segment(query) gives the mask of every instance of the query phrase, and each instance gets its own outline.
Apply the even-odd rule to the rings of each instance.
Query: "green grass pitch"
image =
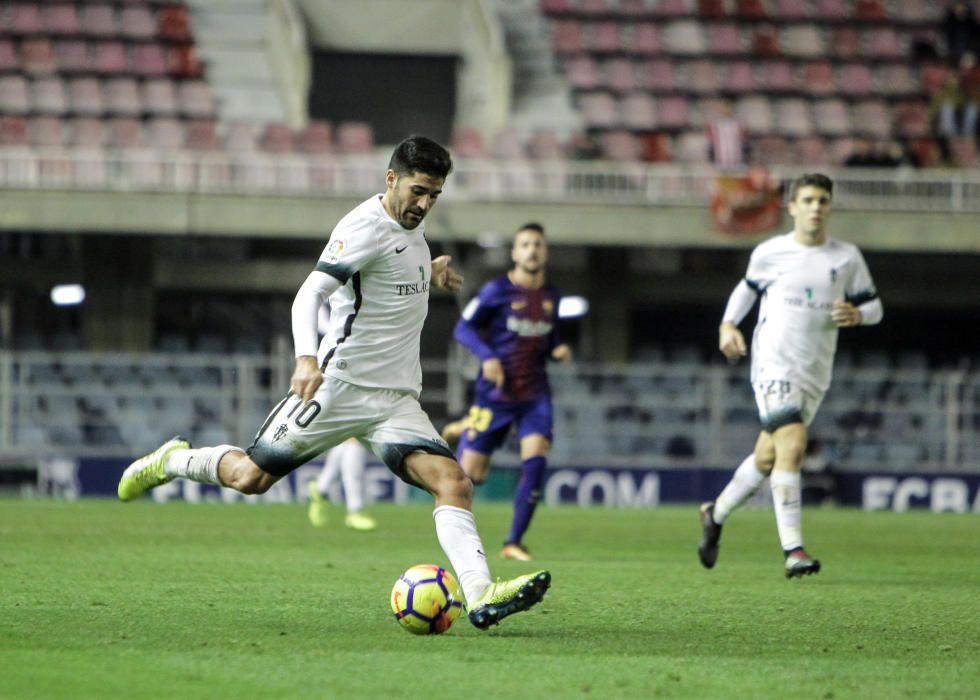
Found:
[[[429,505],[377,506],[380,531],[361,534],[343,529],[339,512],[325,531],[310,528],[301,505],[75,502],[0,500],[0,698],[440,698],[687,697],[710,698],[975,698],[980,696],[980,525],[975,515],[866,513],[850,510],[810,509],[803,514],[808,546],[825,564],[821,574],[800,580],[785,580],[771,512],[742,510],[727,524],[719,564],[710,572],[699,567],[695,551],[699,533],[695,507],[636,510],[541,508],[527,542],[554,576],[553,587],[541,605],[482,633],[462,618],[443,636],[415,637],[400,629],[388,610],[388,593],[398,573],[416,562],[448,563],[437,544]],[[528,565],[495,559],[511,513],[505,504],[477,502],[476,513],[496,577],[529,571]]]

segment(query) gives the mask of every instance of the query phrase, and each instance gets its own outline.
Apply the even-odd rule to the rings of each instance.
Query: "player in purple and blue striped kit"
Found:
[[[546,368],[547,359],[566,361],[572,356],[569,346],[559,342],[557,324],[560,293],[544,280],[548,251],[543,226],[529,222],[516,232],[512,249],[513,270],[488,282],[464,310],[454,332],[455,338],[481,360],[481,368],[476,380],[474,402],[464,422],[457,455],[464,470],[478,485],[487,479],[492,453],[502,445],[513,424],[520,439],[522,474],[515,497],[515,509],[511,529],[500,555],[506,559],[530,560],[531,556],[522,542],[541,494],[552,437],[552,403]]]

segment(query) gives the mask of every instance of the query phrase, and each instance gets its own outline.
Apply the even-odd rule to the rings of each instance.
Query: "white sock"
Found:
[[[341,474],[344,488],[347,511],[351,513],[360,511],[364,505],[364,475],[366,464],[366,452],[360,443],[345,443],[336,449],[341,450]]]
[[[440,506],[433,511],[438,539],[452,566],[468,603],[471,604],[479,599],[491,582],[490,574],[484,548],[477,531],[474,516],[470,511],[452,506]]]
[[[219,446],[194,449],[180,449],[172,451],[168,456],[165,462],[164,469],[165,473],[171,476],[181,477],[202,483],[221,485],[218,474],[218,466],[222,457],[230,451],[241,451],[240,448],[230,445],[219,445]]]
[[[757,467],[754,454],[750,454],[739,466],[734,473],[732,478],[715,501],[713,512],[713,520],[718,524],[722,524],[736,508],[741,505],[756,492],[766,477]]]
[[[316,480],[316,490],[321,496],[328,497],[330,490],[340,474],[341,464],[341,447],[337,446],[329,450],[327,453],[324,465],[319,474]]]
[[[777,528],[782,548],[785,552],[804,545],[801,530],[801,473],[774,469],[771,474],[770,481],[776,518]]]

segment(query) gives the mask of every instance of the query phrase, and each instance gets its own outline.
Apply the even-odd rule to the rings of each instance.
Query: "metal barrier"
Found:
[[[57,150],[2,148],[0,152],[0,188],[17,189],[224,194],[258,194],[300,196],[359,196],[377,188],[378,173],[384,171],[389,154],[350,156],[322,156],[266,153]],[[479,202],[518,201],[536,202],[595,201],[644,205],[704,207],[718,172],[706,165],[656,165],[637,163],[460,159],[445,189],[458,200]],[[839,209],[967,213],[980,213],[980,173],[974,170],[845,169],[823,168],[836,179],[835,204]],[[773,178],[786,181],[802,172],[798,166],[773,166]]]
[[[293,363],[287,352],[273,355],[129,354],[116,353],[0,351],[0,459],[39,456],[132,456],[147,452],[174,434],[183,434],[197,444],[248,444],[267,414],[287,390]],[[556,465],[595,464],[656,467],[736,465],[751,451],[759,428],[746,368],[661,362],[623,366],[561,365],[551,370],[555,402],[555,442],[551,462]],[[840,367],[810,433],[816,450],[809,458],[845,470],[975,472],[980,456],[980,372]],[[423,361],[423,405],[438,427],[464,404],[460,367],[438,359]]]

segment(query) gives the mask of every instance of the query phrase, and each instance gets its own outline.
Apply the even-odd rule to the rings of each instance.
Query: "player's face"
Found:
[[[811,238],[820,236],[824,233],[831,209],[831,195],[827,190],[816,186],[804,186],[798,190],[794,199],[789,203],[788,208],[790,214],[794,220],[794,228],[796,232]]]
[[[397,174],[393,170],[389,170],[386,177],[387,189],[384,198],[389,213],[405,229],[412,230],[416,228],[434,206],[438,197],[442,193],[443,178],[419,172]]]
[[[512,248],[512,259],[516,266],[529,273],[536,273],[543,269],[547,261],[548,253],[547,245],[544,236],[534,230],[522,230],[517,233]]]

